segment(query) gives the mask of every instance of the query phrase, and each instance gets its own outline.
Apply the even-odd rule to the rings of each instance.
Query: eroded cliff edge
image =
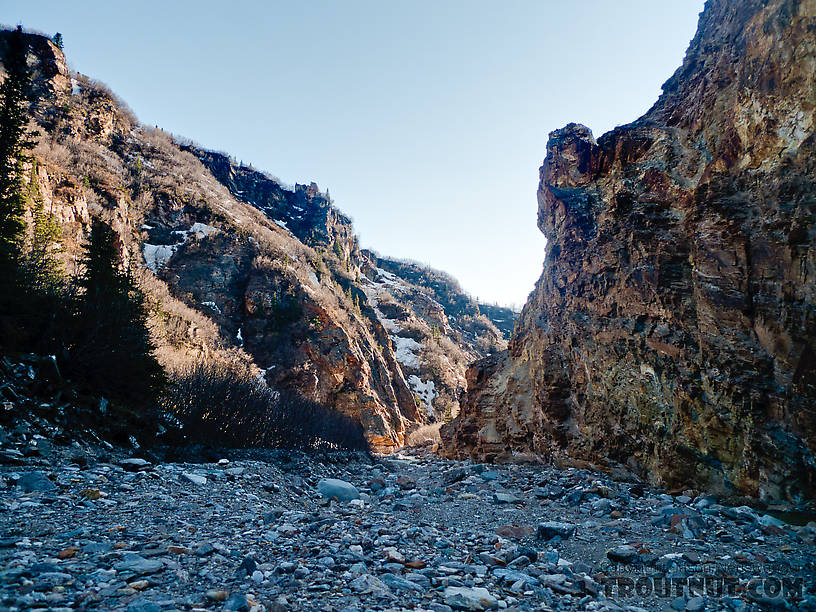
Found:
[[[609,466],[619,465],[662,484],[690,486],[774,498],[813,497],[816,485],[816,216],[814,110],[816,103],[816,2],[788,0],[756,1],[708,0],[682,66],[663,86],[663,94],[645,116],[594,140],[588,129],[575,123],[551,133],[538,189],[539,227],[548,239],[543,273],[523,311],[508,350],[478,362],[468,370],[468,389],[460,416],[442,431],[446,454],[492,460],[527,452],[552,460],[563,456]]]

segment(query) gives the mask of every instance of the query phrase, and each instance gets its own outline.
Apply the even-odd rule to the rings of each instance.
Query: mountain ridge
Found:
[[[386,330],[361,283],[370,284],[363,271],[376,275],[367,256],[362,253],[351,222],[314,183],[288,188],[266,174],[233,162],[228,156],[199,148],[162,131],[141,126],[126,106],[104,86],[68,69],[65,57],[52,41],[38,34],[25,34],[37,103],[31,112],[42,132],[27,177],[63,229],[63,263],[71,273],[92,219],[102,218],[118,232],[121,261],[134,269],[152,305],[152,325],[160,359],[166,368],[177,368],[197,358],[240,364],[276,387],[291,389],[360,420],[373,447],[388,450],[403,445],[407,431],[429,421],[437,421],[458,411],[459,381],[470,358],[483,354],[482,349],[446,337],[454,329],[432,329],[426,313],[414,313],[411,303],[405,305],[412,322],[411,339]],[[488,345],[504,342],[501,333],[489,322],[479,328]],[[398,361],[398,343],[414,342],[409,365]],[[424,289],[399,281],[420,302],[432,300]],[[0,36],[0,58],[4,52],[6,32]]]

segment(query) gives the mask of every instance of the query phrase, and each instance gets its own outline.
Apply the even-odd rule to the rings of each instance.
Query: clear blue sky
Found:
[[[162,1],[2,0],[0,22],[52,33],[62,31],[70,64],[76,70],[107,83],[145,123],[161,127],[269,171],[287,183],[316,181],[354,221],[363,245],[387,255],[417,259],[454,274],[470,293],[486,301],[521,305],[541,272],[545,241],[536,226],[536,187],[549,132],[573,121],[587,124],[596,135],[639,117],[658,98],[660,86],[680,64],[703,4],[702,0],[587,0],[576,2],[533,0],[420,0]]]

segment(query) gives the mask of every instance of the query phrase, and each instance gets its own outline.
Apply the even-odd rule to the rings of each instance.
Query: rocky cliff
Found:
[[[28,176],[30,190],[60,222],[65,270],[72,274],[92,218],[103,218],[119,233],[122,261],[133,267],[151,303],[153,331],[162,364],[172,371],[200,358],[241,364],[277,388],[291,389],[361,420],[371,444],[383,450],[400,446],[411,427],[449,415],[464,387],[464,371],[469,362],[505,345],[501,334],[489,320],[468,323],[469,336],[450,326],[433,328],[432,318],[445,311],[431,291],[398,278],[391,299],[413,321],[411,347],[401,327],[398,331],[377,306],[378,282],[392,283],[391,277],[379,275],[376,259],[361,252],[351,222],[315,184],[288,187],[265,173],[140,124],[124,104],[103,85],[69,70],[62,51],[44,36],[30,34],[26,36],[36,98],[31,115],[41,131]],[[456,286],[457,298],[479,308]],[[0,33],[0,60],[5,48],[6,34]]]
[[[551,134],[540,173],[538,226],[548,239],[544,271],[523,311],[507,352],[488,357],[470,369],[463,414],[442,432],[447,454],[493,459],[521,453],[585,460],[607,467],[622,467],[670,486],[687,485],[773,498],[811,496],[816,492],[816,166],[814,127],[816,103],[816,3],[796,0],[708,0],[681,68],[664,84],[662,96],[644,117],[595,139],[587,128],[573,123]]]

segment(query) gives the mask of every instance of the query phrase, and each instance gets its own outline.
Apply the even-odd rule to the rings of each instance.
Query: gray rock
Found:
[[[502,581],[505,582],[516,583],[514,582],[522,581],[528,584],[539,584],[540,582],[538,579],[524,573],[510,569],[500,568],[493,569],[493,574]]]
[[[637,551],[632,545],[620,545],[608,551],[607,556],[612,562],[628,564],[635,563],[639,558]]]
[[[129,604],[126,609],[127,612],[162,612],[161,606],[152,601],[144,599],[137,599]]]
[[[181,473],[181,479],[193,484],[198,485],[205,485],[207,482],[207,478],[201,475],[187,472]]]
[[[567,539],[573,536],[576,530],[576,526],[570,523],[554,521],[539,523],[537,531],[537,539],[549,540],[557,536],[563,539]]]
[[[703,597],[697,596],[689,599],[686,603],[685,610],[689,612],[701,612],[705,606]]]
[[[330,478],[328,479],[322,479],[318,482],[317,487],[318,492],[325,498],[330,499],[336,499],[339,501],[349,501],[360,498],[359,492],[355,486],[348,482],[338,479]]]
[[[393,597],[392,593],[386,584],[377,578],[369,574],[363,574],[350,583],[351,588],[356,592],[360,594],[365,594],[372,595],[376,597]]]
[[[499,606],[498,601],[486,588],[480,587],[446,587],[443,594],[444,603],[456,609],[478,611],[497,609]]]
[[[82,551],[87,554],[96,554],[109,552],[113,549],[113,545],[109,542],[93,542],[86,545],[82,547]]]
[[[231,594],[224,604],[223,610],[237,612],[247,612],[249,609],[249,602],[244,594],[236,592]]]
[[[126,553],[122,561],[114,565],[115,569],[120,572],[131,572],[137,575],[146,575],[155,573],[163,569],[164,564],[161,560],[155,559],[147,559],[138,554],[130,553]]]
[[[512,494],[498,492],[493,494],[493,501],[497,504],[516,504],[522,501],[521,499],[516,496]]]
[[[24,473],[17,482],[17,486],[24,492],[49,492],[55,490],[56,488],[55,484],[47,477],[45,473],[38,471]]]
[[[394,574],[384,574],[379,578],[385,585],[394,590],[410,592],[421,592],[424,590],[419,585],[411,581],[402,578]]]

